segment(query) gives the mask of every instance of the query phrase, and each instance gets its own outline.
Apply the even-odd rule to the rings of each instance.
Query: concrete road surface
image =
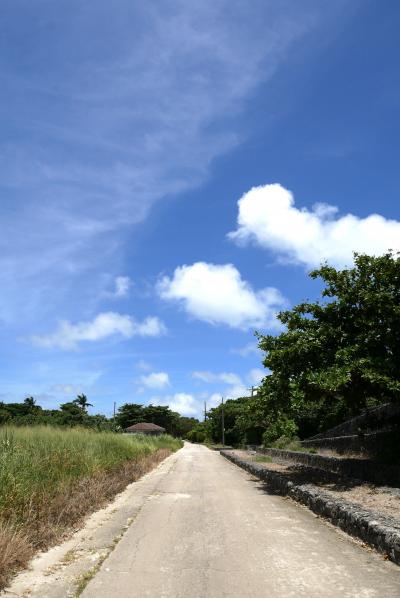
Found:
[[[266,493],[262,484],[218,454],[203,447],[188,444],[173,457],[172,465],[161,478],[156,491],[149,495],[138,515],[122,539],[83,592],[83,598],[276,598],[323,597],[400,598],[400,568],[358,544],[302,507],[285,498]]]

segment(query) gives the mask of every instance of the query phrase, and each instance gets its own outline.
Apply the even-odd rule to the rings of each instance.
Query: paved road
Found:
[[[309,511],[285,498],[267,494],[260,483],[216,453],[202,447],[187,444],[171,461],[171,465],[161,477],[156,490],[149,496],[129,529],[82,594],[86,598],[264,598],[315,597],[400,598],[400,568],[364,548],[316,517]]]

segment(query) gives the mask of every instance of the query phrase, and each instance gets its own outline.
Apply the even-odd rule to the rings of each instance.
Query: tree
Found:
[[[260,422],[253,417],[252,407],[254,406],[254,400],[250,397],[243,397],[236,399],[228,399],[224,404],[224,417],[225,439],[226,444],[234,446],[242,444],[258,444],[261,440],[262,434],[264,430]],[[208,412],[207,429],[208,434],[214,442],[221,442],[222,430],[222,405],[217,406]]]
[[[177,422],[180,416],[176,413],[171,411],[168,406],[164,406],[154,405],[151,404],[143,408],[143,421],[155,424],[165,428],[166,432],[173,435],[177,435]]]
[[[198,422],[192,429],[187,432],[186,437],[189,441],[197,443],[204,443],[207,438],[207,428],[205,422]]]
[[[36,403],[35,399],[31,396],[29,397],[27,397],[24,401],[24,405],[31,411],[33,411],[36,405]]]
[[[195,418],[182,416],[175,414],[178,416],[176,422],[176,435],[183,438],[187,438],[189,433],[199,425],[199,420]]]
[[[369,404],[400,400],[400,259],[398,254],[389,253],[380,257],[354,254],[354,268],[339,270],[326,264],[310,273],[311,278],[323,280],[322,301],[301,303],[292,309],[280,313],[279,318],[287,329],[278,336],[259,336],[260,346],[266,353],[264,364],[272,373],[264,379],[257,398],[268,415],[269,425],[281,418],[291,419],[300,426],[313,420],[318,428],[323,429],[359,412]]]
[[[131,404],[127,403],[118,408],[116,416],[116,422],[119,427],[123,430],[130,426],[140,422],[144,421],[143,417],[143,406],[139,404]]]
[[[88,407],[93,406],[93,405],[89,403],[86,395],[82,393],[82,394],[77,395],[76,399],[74,399],[73,403],[74,403],[78,406],[86,413],[87,413]]]

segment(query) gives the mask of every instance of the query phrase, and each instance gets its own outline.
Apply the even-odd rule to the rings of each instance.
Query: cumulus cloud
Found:
[[[275,316],[277,311],[285,305],[285,300],[281,294],[276,288],[270,287],[255,291],[249,283],[242,279],[240,273],[232,264],[218,265],[202,262],[197,262],[190,266],[186,265],[176,268],[172,279],[166,276],[159,281],[158,291],[162,299],[176,302],[182,306],[188,314],[198,319],[214,324],[224,324],[234,328],[247,329],[253,327],[272,327],[277,325]]]
[[[162,405],[169,406],[171,410],[186,416],[199,416],[202,412],[202,403],[197,400],[192,394],[181,392],[169,395],[162,397],[152,397],[150,403],[154,405]]]
[[[400,221],[387,219],[378,214],[372,214],[364,218],[351,214],[338,215],[338,208],[329,204],[317,203],[310,209],[296,207],[292,193],[278,183],[253,188],[242,196],[238,203],[238,229],[229,234],[230,238],[239,244],[253,243],[270,250],[285,258],[308,267],[314,267],[326,260],[339,267],[351,266],[354,251],[376,255],[380,255],[391,249],[400,251]]]
[[[161,389],[166,387],[170,385],[169,375],[165,372],[153,372],[147,375],[142,375],[140,378],[140,382],[144,387],[154,389]]]
[[[166,329],[163,323],[159,318],[150,316],[146,318],[141,322],[136,321],[132,316],[120,314],[115,312],[106,312],[98,314],[93,320],[74,324],[66,320],[61,321],[55,332],[47,335],[37,335],[31,337],[31,341],[36,345],[48,348],[58,348],[66,350],[76,349],[81,341],[91,342],[98,341],[113,336],[119,336],[128,339],[135,336],[150,337],[159,336],[165,333]]]

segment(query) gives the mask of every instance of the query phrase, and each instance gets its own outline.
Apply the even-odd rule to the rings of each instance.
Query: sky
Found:
[[[200,417],[205,406],[214,407],[222,399],[246,395],[266,374],[253,332],[277,334],[281,329],[275,314],[303,300],[317,298],[321,287],[306,274],[325,260],[338,268],[351,267],[353,251],[380,255],[389,249],[400,250],[399,159],[400,132],[399,3],[394,0],[302,0],[176,0],[145,3],[134,0],[2,0],[0,26],[0,400],[11,403],[32,395],[43,408],[54,408],[83,392],[93,404],[92,413],[112,414],[114,402],[168,405],[184,415]]]

